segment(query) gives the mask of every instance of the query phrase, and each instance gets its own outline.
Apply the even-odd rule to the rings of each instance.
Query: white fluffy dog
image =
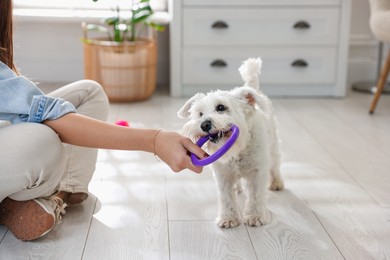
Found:
[[[259,78],[261,66],[261,59],[250,58],[243,63],[239,70],[245,85],[229,91],[215,91],[205,94],[199,93],[190,98],[178,112],[178,117],[191,119],[183,126],[183,134],[191,138],[194,142],[204,135],[219,133],[207,142],[204,149],[211,155],[217,150],[229,139],[231,124],[239,126],[240,134],[237,140],[230,150],[212,165],[213,170],[219,193],[218,204],[218,213],[216,221],[219,227],[226,228],[236,227],[241,224],[239,209],[237,203],[236,192],[240,187],[239,183],[242,178],[246,197],[243,219],[244,223],[250,226],[260,226],[271,222],[271,216],[267,209],[266,193],[268,184],[271,190],[283,190],[283,181],[280,174],[280,162],[279,141],[276,123],[271,102],[264,94],[259,91]]]

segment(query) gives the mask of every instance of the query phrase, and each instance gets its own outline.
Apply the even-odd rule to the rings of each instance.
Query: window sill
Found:
[[[14,17],[17,21],[28,22],[60,22],[79,23],[83,22],[92,23],[96,23],[101,22],[102,19],[114,16],[112,10],[89,10],[61,9],[47,9],[25,8],[15,8],[13,12]],[[151,19],[153,22],[164,25],[168,24],[171,20],[168,12],[159,11],[154,13]]]

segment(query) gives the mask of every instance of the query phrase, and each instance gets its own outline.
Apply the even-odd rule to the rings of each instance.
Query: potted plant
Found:
[[[148,0],[131,0],[129,10],[131,14],[129,18],[123,18],[119,6],[114,11],[116,16],[105,19],[103,25],[91,24],[82,23],[84,35],[83,41],[84,45],[84,62],[85,78],[95,80],[101,84],[105,90],[110,101],[115,102],[131,101],[147,99],[153,94],[156,84],[157,56],[157,49],[155,32],[164,30],[164,26],[153,23],[150,19],[153,13]],[[104,35],[101,37],[89,38],[88,33],[92,31],[96,31]],[[152,29],[149,33],[145,37],[145,29]],[[92,0],[95,2],[99,0]]]

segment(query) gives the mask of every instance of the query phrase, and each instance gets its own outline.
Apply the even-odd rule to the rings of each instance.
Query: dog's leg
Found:
[[[270,190],[275,191],[279,191],[284,189],[284,183],[282,178],[281,177],[280,171],[279,167],[273,167],[271,170],[271,183],[269,187]]]
[[[280,171],[280,166],[281,162],[280,161],[280,157],[279,142],[275,141],[272,146],[271,152],[272,164],[270,172],[271,176],[271,180],[270,184],[269,189],[273,191],[283,190],[284,188],[284,184]]]
[[[246,188],[247,196],[245,204],[244,215],[244,223],[250,226],[254,226],[258,227],[267,224],[271,221],[271,216],[267,209],[267,205],[266,196],[268,180],[268,173],[265,169],[255,172],[246,178],[246,182],[247,186]]]
[[[237,197],[236,199],[237,194],[234,188],[235,180],[232,174],[225,174],[213,173],[216,180],[218,189],[218,211],[216,221],[217,225],[222,228],[231,228],[240,225],[239,210],[238,212]]]

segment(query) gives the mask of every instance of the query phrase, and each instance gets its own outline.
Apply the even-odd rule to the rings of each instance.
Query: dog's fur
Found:
[[[218,138],[207,142],[205,149],[210,155],[221,147],[229,137],[229,130],[232,124],[239,126],[240,134],[236,142],[229,151],[218,160],[212,164],[214,175],[219,190],[217,225],[223,228],[237,227],[241,222],[236,197],[236,191],[242,178],[246,197],[244,212],[244,223],[250,226],[260,226],[271,222],[271,216],[267,209],[266,192],[268,183],[271,190],[283,190],[283,183],[280,173],[280,162],[279,141],[276,123],[271,102],[259,89],[259,77],[262,63],[260,58],[250,58],[243,63],[239,70],[245,85],[229,91],[218,90],[205,94],[199,93],[190,98],[178,112],[178,117],[191,119],[183,126],[183,134],[191,138],[194,142],[202,136],[212,133],[219,133]]]

